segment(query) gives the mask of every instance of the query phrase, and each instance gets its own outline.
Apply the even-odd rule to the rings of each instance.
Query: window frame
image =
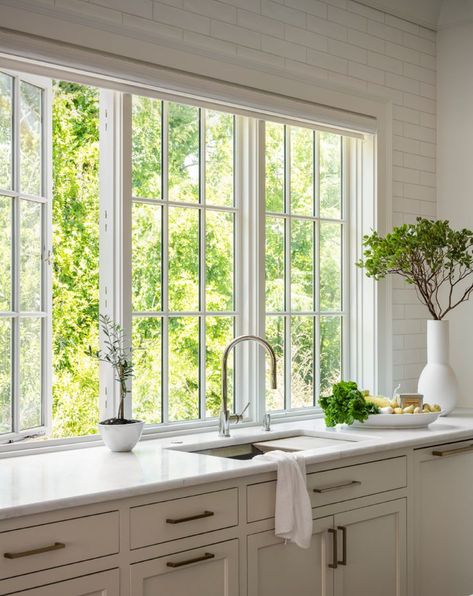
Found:
[[[244,363],[239,367],[241,373],[259,368],[260,374],[251,375],[252,383],[250,383],[244,395],[251,399],[250,418],[245,424],[252,425],[258,422],[264,411],[264,405],[260,399],[256,399],[255,394],[264,397],[264,391],[261,391],[261,384],[264,379],[261,371],[264,366],[264,355],[252,346],[248,346],[238,358]],[[126,143],[122,136],[123,132],[115,120],[113,128],[114,136],[121,139],[122,145],[119,150],[112,151],[114,166],[112,181],[113,194],[108,194],[109,202],[105,201],[104,205],[110,207],[110,197],[120,196],[127,183],[126,177],[122,176],[124,161],[123,154]],[[112,261],[107,259],[108,263],[113,262],[113,270],[112,274],[114,288],[126,281],[127,275],[127,268],[126,264],[130,256],[122,245],[117,250],[116,239],[116,228],[112,235],[114,239]],[[111,415],[115,412],[116,392],[115,383],[111,382],[111,375],[101,368],[101,391],[100,404],[101,416]],[[120,85],[112,85],[109,81],[100,83],[92,76],[73,77],[70,72],[64,72],[64,80],[78,80],[86,84],[98,85],[103,88],[110,87],[106,91],[114,96],[113,102],[114,106],[113,115],[108,115],[108,122],[116,118],[117,111],[123,110],[123,95],[117,100]],[[145,434],[173,432],[187,432],[193,430],[204,430],[217,424],[215,420],[182,423],[174,423],[170,425],[154,425],[147,428]],[[252,302],[247,313],[241,313],[242,324],[238,327],[244,328],[250,320],[257,333],[261,335],[264,331],[261,327],[261,316],[258,316],[258,305]],[[125,300],[123,295],[119,296],[113,291],[113,304],[111,308],[115,314],[114,318],[126,326],[129,315],[125,312],[124,306]],[[119,205],[113,204],[113,220],[118,224],[120,229],[129,222],[128,206],[121,201]],[[302,411],[288,412],[282,412],[280,416],[289,419],[297,419],[317,415],[317,407]],[[246,164],[255,174],[261,167],[261,154],[250,158],[240,157]],[[98,440],[98,437],[78,437],[48,441],[47,443],[63,444],[68,443],[76,443],[81,441]],[[162,93],[134,84],[133,93],[158,97],[162,97]],[[261,196],[261,189],[255,189],[255,177],[250,174],[245,182],[246,186],[252,187],[250,196],[256,197]],[[261,246],[261,217],[258,217],[251,227],[257,228],[256,233],[255,246]],[[375,160],[376,154],[376,135],[368,134],[366,138],[370,139],[370,150],[364,154],[371,152],[370,157]],[[245,255],[245,247],[241,247],[242,260],[253,261],[258,269],[258,263],[261,259],[261,250],[258,257]],[[369,301],[372,306],[377,300],[375,288],[371,288],[372,297]],[[358,168],[351,165],[350,169],[355,171],[359,170],[359,163],[366,161],[366,154],[364,159],[357,156]],[[375,309],[369,307],[361,309],[365,313],[373,317]],[[365,368],[373,371],[373,378],[378,378],[374,371],[378,366],[374,363]],[[374,336],[373,354],[377,353],[378,345],[377,338]],[[371,185],[364,182],[357,182],[357,186],[367,188]],[[370,166],[372,170],[371,174],[375,177],[376,173],[375,161]],[[102,309],[102,303],[104,299],[101,287],[101,311],[106,313],[106,309]],[[240,392],[237,409],[244,400]],[[372,330],[374,335],[378,334],[375,321]],[[298,120],[290,117],[286,121],[293,124]],[[253,130],[249,133],[258,138],[258,131]],[[214,109],[222,111],[222,105],[217,104]],[[103,211],[101,207],[101,225],[104,224]],[[354,359],[350,355],[350,367],[353,367]],[[203,104],[209,105],[209,100],[202,98]],[[376,197],[374,185],[371,184],[374,198]],[[117,162],[122,169],[119,173],[116,167]],[[360,309],[351,307],[351,311],[360,311]],[[260,206],[256,206],[255,213],[259,212]],[[105,217],[110,219],[110,212]],[[194,104],[196,100],[187,102]],[[375,206],[372,210],[377,214]],[[48,68],[40,69],[47,72]],[[238,333],[244,332],[237,328]],[[185,97],[181,103],[186,103]],[[230,106],[227,111],[233,111]],[[257,293],[261,293],[261,286]],[[280,120],[285,120],[282,115]],[[257,272],[255,278],[259,278]],[[252,320],[256,315],[256,321]],[[53,77],[58,78],[56,73]],[[2,439],[7,437],[3,434]]]

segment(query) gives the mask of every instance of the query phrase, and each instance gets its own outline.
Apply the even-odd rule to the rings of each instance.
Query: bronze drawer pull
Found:
[[[190,559],[182,561],[176,562],[170,561],[166,563],[167,567],[176,568],[187,565],[208,560],[215,558],[215,555],[211,553],[205,553],[204,555]]]
[[[170,518],[166,519],[166,523],[171,524],[177,524],[191,521],[205,518],[215,516],[214,512],[205,510],[203,513],[181,518]]]
[[[4,558],[9,559],[16,559],[35,555],[53,551],[64,549],[66,545],[60,542],[55,542],[54,544],[26,551],[17,552],[13,553],[10,552],[4,553]]]
[[[338,561],[338,564],[345,566],[347,565],[347,528],[344,526],[337,526],[337,529],[341,531],[342,535],[342,560]]]
[[[351,480],[353,481],[344,482],[330,486],[322,488],[315,488],[314,487],[313,492],[320,494],[321,494],[346,488],[358,485],[361,485],[361,482],[356,480]]]
[[[473,450],[473,445],[468,445],[470,446],[467,446],[455,449],[437,450],[432,451],[432,456],[444,457],[463,453],[472,452]]]
[[[333,536],[332,549],[332,563],[328,563],[328,567],[332,569],[337,569],[338,565],[338,553],[337,534],[337,530],[331,528],[327,530]]]

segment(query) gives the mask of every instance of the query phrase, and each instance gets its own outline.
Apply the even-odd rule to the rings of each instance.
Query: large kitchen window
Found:
[[[143,420],[153,429],[216,424],[220,406],[222,353],[229,342],[239,334],[262,334],[273,346],[278,356],[278,390],[265,386],[266,362],[257,346],[239,345],[231,359],[230,386],[234,409],[240,411],[249,401],[248,423],[259,422],[266,410],[280,417],[317,412],[318,396],[327,394],[334,382],[352,374],[357,289],[353,264],[360,238],[361,160],[364,136],[360,133],[213,103],[136,89],[115,90],[6,72],[0,73],[0,443],[31,436],[66,438],[94,434],[97,420],[116,414],[116,386],[110,371],[86,357],[87,348],[99,346],[99,313],[107,314],[123,326],[133,349],[134,371],[127,414]]]

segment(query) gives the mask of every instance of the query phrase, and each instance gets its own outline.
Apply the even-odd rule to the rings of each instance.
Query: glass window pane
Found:
[[[337,316],[330,317],[320,317],[320,392],[321,396],[331,395],[332,385],[341,380],[341,348],[342,336],[341,317]]]
[[[284,163],[285,157],[285,146],[284,148],[285,130],[284,125],[270,122],[266,122],[265,126],[266,130],[265,167],[265,174],[266,210],[280,213],[284,211],[284,181],[285,167]]]
[[[206,133],[205,137],[206,155],[205,170],[206,192],[206,203],[224,206],[233,206],[234,188],[233,148],[234,130],[234,118],[232,114],[206,110]]]
[[[342,228],[341,224],[321,222],[320,225],[320,311],[337,311],[341,310],[341,299],[342,295],[341,286],[341,259],[342,237]]]
[[[266,246],[265,257],[266,291],[266,310],[270,312],[279,311],[283,311],[285,302],[284,297],[284,284],[285,280],[284,267],[285,224],[283,218],[270,217],[266,217]]]
[[[12,254],[11,237],[12,211],[12,199],[9,197],[0,197],[0,287],[0,311],[7,311],[11,310],[11,258]]]
[[[222,371],[222,356],[225,349],[232,340],[234,336],[234,317],[206,317],[206,413],[207,417],[217,417],[220,411],[221,403]],[[233,367],[234,359],[233,354],[231,354],[228,361],[228,392],[229,404],[233,404],[234,398]]]
[[[169,200],[175,201],[198,202],[199,198],[199,108],[170,102],[168,117],[169,125],[168,142],[169,180]]]
[[[41,195],[42,187],[42,170],[41,166],[42,162],[42,141],[41,137],[42,119],[42,90],[35,86],[25,82],[20,82],[20,186],[21,192],[33,195]]]
[[[199,305],[199,210],[191,208],[177,208],[169,207],[169,225],[168,229],[169,243],[169,265],[168,270],[169,311],[198,311]]]
[[[314,249],[314,225],[312,221],[293,219],[291,223],[291,304],[292,310],[307,311],[312,311],[314,307],[313,287],[314,283],[313,265]]]
[[[320,212],[322,217],[337,218],[341,218],[342,188],[342,137],[331,133],[321,132],[319,135],[319,144],[320,200]]]
[[[20,429],[23,430],[35,427],[40,426],[42,421],[41,412],[41,387],[42,383],[41,364],[41,318],[27,318],[20,319],[20,351],[19,382],[20,404]]]
[[[42,240],[41,226],[42,212],[42,205],[33,201],[21,200],[20,209],[20,310],[31,312],[41,310],[41,280],[42,260],[41,256]]]
[[[314,321],[313,317],[307,316],[295,316],[291,318],[291,361],[292,365],[291,384],[291,404],[293,408],[309,407],[314,405],[313,365],[314,359]]]
[[[271,387],[270,369],[266,360],[266,408],[269,410],[283,410],[285,406],[285,390],[284,343],[285,318],[281,316],[266,316],[266,339],[274,349],[277,360],[277,389],[273,390]]]
[[[161,329],[161,318],[134,318],[132,338],[134,370],[134,375],[132,381],[132,391],[133,417],[151,424],[160,423],[162,414],[161,407],[161,366],[162,358]]]
[[[132,102],[132,192],[134,197],[153,198],[161,198],[161,156],[162,106],[161,100],[133,95]]]
[[[234,215],[230,213],[207,211],[206,216],[206,311],[233,311],[233,283],[234,267],[233,254],[234,232]]]
[[[161,311],[161,229],[162,207],[143,203],[133,203],[132,212],[132,294],[134,311]]]
[[[0,188],[11,190],[12,186],[12,171],[13,161],[12,156],[13,152],[12,143],[12,128],[13,106],[13,78],[3,73],[0,73]]]
[[[313,215],[313,144],[314,134],[312,130],[304,128],[295,127],[291,127],[290,132],[291,149],[290,182],[291,212],[296,214],[309,215]]]
[[[199,317],[170,317],[169,322],[169,392],[168,405],[170,421],[189,420],[197,419],[199,414]]]
[[[12,423],[11,408],[11,319],[0,319],[0,433],[10,432]]]

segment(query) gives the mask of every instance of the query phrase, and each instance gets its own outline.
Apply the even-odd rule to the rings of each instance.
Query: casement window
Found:
[[[65,368],[60,349],[71,350],[63,303],[57,297],[82,290],[82,306],[90,296],[89,310],[71,309],[74,330],[91,327],[75,348],[80,356],[99,334],[98,313],[103,311],[122,324],[132,344],[135,370],[126,414],[146,421],[149,431],[216,424],[220,406],[221,360],[225,347],[235,336],[248,333],[266,336],[278,356],[278,391],[265,387],[265,357],[256,345],[242,344],[231,357],[230,389],[237,412],[247,406],[247,422],[256,424],[267,410],[278,417],[316,413],[318,397],[328,393],[333,382],[353,375],[359,364],[353,360],[351,347],[359,344],[357,314],[360,307],[354,266],[363,227],[359,225],[362,188],[364,134],[246,110],[137,89],[120,90],[89,88],[75,113],[73,102],[55,110],[57,83],[2,71],[0,75],[0,268],[0,433],[6,441],[37,434],[60,437],[82,436],[95,432],[95,420],[116,414],[116,385],[109,368],[89,365],[84,357]],[[83,128],[84,100],[96,102],[89,111],[95,119],[84,150],[76,136],[77,150],[91,156],[85,167],[83,157],[71,168],[58,171],[62,146],[55,148],[63,129],[53,119],[73,120],[75,134]],[[73,221],[75,211],[61,212],[67,202],[59,199],[66,171],[71,176],[96,176],[96,182],[77,189],[89,215],[86,223],[67,230],[63,221]],[[73,268],[80,259],[83,277],[62,275],[65,267]],[[80,247],[94,245],[91,255],[81,255]],[[75,383],[74,369],[82,371],[80,383]],[[95,185],[98,195],[85,202]],[[81,285],[89,267],[91,280]],[[371,222],[364,216],[363,229]]]

